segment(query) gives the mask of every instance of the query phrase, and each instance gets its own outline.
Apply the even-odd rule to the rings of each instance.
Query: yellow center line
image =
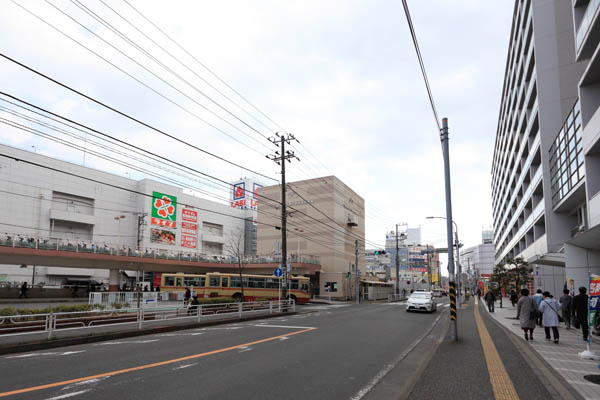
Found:
[[[5,397],[18,394],[36,391],[80,382],[95,379],[117,375],[137,371],[166,365],[188,360],[204,357],[210,355],[226,352],[240,348],[276,340],[281,338],[301,334],[318,328],[309,328],[301,330],[246,343],[202,353],[191,355],[169,360],[118,370],[58,382],[20,389],[0,393],[0,397]]]
[[[480,315],[476,300],[476,305],[474,309],[475,318],[485,358],[495,399],[498,400],[518,400],[519,397],[499,355],[492,339]]]

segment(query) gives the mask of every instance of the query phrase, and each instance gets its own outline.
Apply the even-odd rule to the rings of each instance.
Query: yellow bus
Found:
[[[196,293],[199,298],[218,297],[232,297],[238,301],[242,300],[240,275],[236,273],[223,273],[214,272],[204,274],[162,273],[160,290],[167,292],[176,291],[180,292],[188,288]],[[242,274],[245,301],[254,301],[260,298],[269,298],[277,301],[279,294],[279,278],[274,276]],[[288,296],[297,303],[306,303],[310,298],[310,278],[302,276],[292,276]]]

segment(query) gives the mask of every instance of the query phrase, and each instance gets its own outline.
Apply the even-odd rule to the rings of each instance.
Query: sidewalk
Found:
[[[523,399],[536,399],[553,400],[590,398],[579,394],[558,374],[532,351],[528,349],[528,344],[515,339],[513,334],[505,329],[491,317],[499,314],[489,314],[475,299],[471,299],[457,310],[457,321],[458,341],[451,341],[448,337],[442,342],[407,398],[412,400],[445,398],[514,400]],[[510,324],[515,320],[507,320]]]
[[[584,375],[600,375],[600,370],[598,366],[598,361],[584,360],[577,355],[586,349],[586,344],[583,340],[581,330],[572,329],[568,330],[563,327],[559,327],[560,340],[558,345],[546,340],[543,327],[536,327],[534,334],[534,341],[527,342],[529,346],[561,376],[585,399],[600,399],[600,385],[592,383],[584,379]],[[520,328],[519,322],[516,318],[517,308],[512,306],[506,297],[503,301],[503,308],[499,308],[496,301],[495,313],[489,313],[486,307],[482,307],[490,317],[514,334],[524,343],[523,332]],[[600,352],[600,342],[593,337],[591,349]]]

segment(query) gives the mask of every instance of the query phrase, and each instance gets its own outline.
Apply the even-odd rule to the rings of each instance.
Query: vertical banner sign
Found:
[[[592,274],[590,276],[589,308],[589,317],[590,337],[597,316],[598,308],[600,300],[600,276]]]
[[[177,201],[176,197],[157,192],[153,192],[152,211],[152,215],[151,224],[168,228],[176,229],[176,213]]]
[[[197,211],[192,210],[185,208],[182,211],[181,236],[181,247],[196,248],[197,246],[197,227],[198,215]]]

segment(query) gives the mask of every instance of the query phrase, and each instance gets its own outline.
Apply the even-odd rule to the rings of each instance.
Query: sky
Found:
[[[366,247],[385,243],[385,233],[399,223],[422,227],[422,241],[444,248],[446,243],[444,220],[426,220],[426,216],[445,216],[445,195],[440,141],[400,0],[365,0],[280,2],[275,0],[202,2],[130,0],[19,1],[35,17],[9,0],[4,0],[0,20],[0,49],[1,53],[159,129],[253,171],[234,166],[168,138],[101,107],[0,57],[0,90],[231,183],[244,176],[255,177],[267,185],[279,181],[279,166],[264,157],[277,149],[266,139],[276,132],[290,132],[301,141],[291,146],[300,159],[287,165],[287,181],[335,175],[366,200]],[[491,227],[491,163],[514,3],[508,0],[408,0],[411,14],[439,116],[449,118],[453,214],[462,243],[469,247],[480,243],[482,229]],[[0,109],[0,118],[48,132],[87,148],[85,153],[0,122],[0,142],[139,180],[149,174],[94,156],[92,138],[76,139],[55,133]],[[225,186],[194,177],[175,175],[155,161],[153,167],[143,166],[178,179],[204,197],[225,203],[229,196]],[[129,3],[193,56],[185,53],[132,8]],[[87,10],[112,26],[112,31],[83,10]],[[0,106],[18,110],[16,106],[0,101]],[[64,31],[62,35],[44,21]],[[249,106],[238,93],[254,105]]]

